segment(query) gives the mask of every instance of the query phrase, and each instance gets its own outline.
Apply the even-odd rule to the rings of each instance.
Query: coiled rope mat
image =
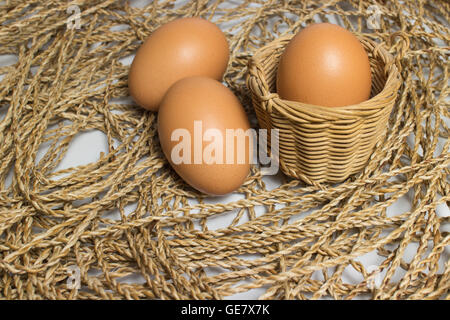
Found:
[[[196,299],[223,298],[256,289],[260,298],[281,299],[335,298],[414,299],[449,299],[450,275],[449,251],[449,116],[449,3],[444,1],[194,1],[154,1],[144,8],[131,6],[122,1],[20,1],[4,1],[0,6],[0,54],[17,55],[17,62],[1,68],[0,103],[0,297],[8,299],[104,299],[127,298]],[[404,82],[390,120],[388,136],[380,141],[365,170],[341,184],[309,186],[279,174],[279,187],[269,188],[257,165],[233,200],[203,198],[176,176],[160,152],[155,126],[156,114],[141,110],[131,102],[119,103],[117,99],[128,96],[127,77],[129,67],[123,59],[133,54],[143,39],[164,22],[178,17],[195,15],[211,19],[227,33],[232,54],[225,81],[239,96],[253,120],[254,116],[245,84],[246,63],[253,51],[283,33],[293,32],[313,21],[332,21],[354,31],[370,33],[373,39],[386,42],[395,55],[400,41],[389,36],[399,30],[411,43],[399,63]],[[67,169],[57,168],[75,137],[89,130],[100,130],[108,139],[108,153],[98,153],[98,161]],[[81,13],[80,29],[67,29],[68,7],[77,3]],[[380,30],[367,29],[366,21],[373,15],[373,3],[381,10]],[[397,201],[409,194],[411,210],[394,213],[388,209]],[[67,284],[68,272],[74,266],[79,269],[81,289]],[[225,216],[230,223],[211,229],[210,222]],[[376,266],[364,265],[361,256],[376,255]],[[351,282],[342,277],[351,270],[358,275]],[[138,275],[139,281],[130,284],[130,275]],[[43,147],[46,151],[41,158],[36,156]]]

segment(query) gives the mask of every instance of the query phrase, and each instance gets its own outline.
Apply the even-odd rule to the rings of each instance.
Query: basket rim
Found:
[[[377,43],[365,34],[352,32],[358,39],[368,43],[373,47],[372,53],[386,56],[385,71],[388,75],[381,91],[369,99],[360,103],[345,106],[331,107],[309,104],[280,98],[277,92],[270,92],[266,77],[259,77],[255,75],[256,70],[260,69],[260,62],[263,54],[266,57],[267,51],[273,52],[276,47],[281,45],[283,48],[296,34],[288,34],[281,36],[258,49],[254,53],[249,59],[248,68],[247,86],[259,99],[271,102],[270,107],[275,109],[285,116],[288,116],[298,121],[304,121],[304,119],[298,118],[295,114],[301,111],[303,116],[309,114],[315,118],[321,114],[326,120],[327,118],[336,120],[337,115],[341,120],[364,116],[372,116],[390,105],[386,100],[394,100],[397,92],[400,86],[400,74],[396,65],[393,57],[385,47],[385,42]],[[252,80],[267,91],[268,95],[262,95],[252,87]]]

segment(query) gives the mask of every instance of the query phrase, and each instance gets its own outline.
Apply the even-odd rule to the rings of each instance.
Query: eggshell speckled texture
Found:
[[[277,92],[282,99],[322,106],[334,107],[345,106],[361,103],[369,98],[371,89],[371,71],[368,56],[364,48],[357,38],[349,31],[339,26],[327,23],[320,23],[311,25],[302,30],[291,39],[280,59],[277,74]]]
[[[190,185],[200,191],[212,195],[221,195],[229,193],[237,189],[242,184],[249,173],[250,165],[252,142],[250,138],[243,140],[244,149],[240,148],[235,138],[233,144],[226,142],[226,129],[241,129],[245,131],[250,129],[248,118],[240,102],[232,91],[216,80],[203,77],[192,77],[183,79],[177,82],[169,89],[162,102],[158,114],[158,133],[163,152],[176,172]],[[190,163],[181,163],[175,164],[172,158],[172,152],[174,147],[185,139],[184,137],[172,141],[172,135],[177,128],[188,130],[190,138]],[[208,146],[218,138],[211,140],[203,139],[210,128],[221,134],[223,143],[223,163],[214,163],[208,164],[202,154]],[[229,151],[235,152],[232,163],[227,163],[226,156]],[[200,138],[201,153],[196,152],[194,140]],[[197,120],[197,130],[199,121],[201,120],[202,134],[198,135],[194,125]],[[201,159],[201,164],[195,163],[196,153]],[[239,164],[239,151],[245,160]]]
[[[185,77],[194,76],[206,76],[214,79],[221,80],[228,64],[229,56],[229,47],[225,36],[215,24],[203,19],[195,17],[178,19],[163,25],[152,33],[138,50],[130,68],[128,83],[130,94],[139,105],[148,110],[157,111],[160,103],[165,93],[172,84]]]

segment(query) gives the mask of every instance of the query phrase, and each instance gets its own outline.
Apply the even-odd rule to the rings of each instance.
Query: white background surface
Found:
[[[98,161],[100,152],[108,153],[108,143],[105,134],[99,131],[94,130],[79,133],[76,138],[72,141],[65,157],[56,170],[58,170]],[[387,216],[397,215],[411,210],[412,192],[409,192],[390,207],[387,210]],[[216,229],[228,225],[235,216],[232,212],[230,214],[217,217],[209,220],[207,225],[211,229]],[[355,271],[352,267],[347,267],[343,274],[343,280],[345,283],[356,284],[363,280],[359,273]],[[379,265],[384,259],[378,256],[374,251],[356,259],[363,263],[367,267],[374,265]],[[265,288],[257,288],[244,293],[231,296],[227,299],[253,299],[257,298],[264,292]],[[277,186],[283,181],[283,176],[280,172],[278,175],[265,177],[264,179],[269,189]],[[418,244],[410,244],[405,251],[404,260],[407,262],[411,260],[418,248]],[[223,197],[209,199],[209,203],[220,202],[230,202],[242,197],[238,195],[232,195]],[[0,56],[0,66],[11,65],[17,61],[17,57],[9,55],[10,56]],[[450,210],[446,204],[441,204],[436,211],[438,215],[442,217],[450,215]],[[450,258],[450,251],[447,247],[441,257],[439,273],[443,273],[443,264]],[[129,282],[144,282],[143,278],[138,275],[123,278],[122,281]],[[151,1],[140,0],[138,1],[130,1],[132,5],[140,7]],[[400,280],[404,273],[400,267],[395,274],[393,281]],[[37,160],[38,162],[48,149],[43,145],[38,154]],[[115,100],[114,103],[125,103],[129,104],[132,100],[129,98],[119,100]],[[6,108],[0,108],[0,121],[6,115]],[[122,60],[123,64],[131,64],[132,57]],[[317,272],[314,276],[318,279],[323,279],[321,273]],[[256,213],[263,214],[263,208],[257,208]],[[127,207],[128,213],[134,209],[133,205]],[[445,141],[439,140],[441,151]],[[408,137],[409,142],[413,145],[414,138]],[[440,230],[449,232],[450,228],[446,230]],[[97,273],[93,270],[92,274]],[[114,217],[113,213],[110,218]]]

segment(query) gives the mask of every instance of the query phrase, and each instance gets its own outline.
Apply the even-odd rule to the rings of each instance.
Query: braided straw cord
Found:
[[[0,54],[12,61],[0,69],[0,299],[206,299],[236,297],[245,292],[261,299],[354,299],[450,299],[449,224],[449,73],[449,3],[444,1],[311,1],[167,1],[150,1],[146,7],[133,7],[125,1],[101,0],[56,1],[8,0],[0,4]],[[231,54],[225,81],[241,100],[251,120],[256,123],[250,93],[245,84],[250,59],[257,50],[313,22],[328,21],[339,24],[367,40],[367,44],[382,45],[395,59],[385,70],[375,70],[377,75],[397,67],[401,83],[386,125],[386,135],[380,135],[372,153],[361,171],[338,184],[316,183],[309,185],[280,173],[272,179],[279,183],[274,186],[255,164],[244,185],[229,198],[207,198],[187,186],[172,170],[160,150],[156,128],[156,114],[142,110],[128,99],[127,79],[130,59],[144,39],[163,23],[183,16],[201,16],[218,24],[228,37]],[[63,167],[75,139],[91,131],[102,132],[108,149],[98,153],[95,161],[75,167]],[[373,14],[373,4],[381,11],[379,30],[368,29],[366,22]],[[72,5],[79,6],[81,28],[67,29],[68,19],[74,13]],[[73,267],[78,268],[81,287],[71,286],[68,278]],[[385,55],[381,45],[372,54],[378,57]],[[405,211],[395,209],[398,202],[407,203]],[[267,107],[279,110],[277,102]],[[373,85],[381,90],[381,79]],[[214,224],[220,218],[227,223]]]

